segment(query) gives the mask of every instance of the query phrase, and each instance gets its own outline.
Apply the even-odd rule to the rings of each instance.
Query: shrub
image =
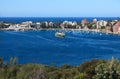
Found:
[[[85,73],[80,73],[80,74],[74,77],[74,79],[86,79],[86,77]]]

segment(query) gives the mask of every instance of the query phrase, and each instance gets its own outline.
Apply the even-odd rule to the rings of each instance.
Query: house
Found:
[[[54,23],[53,25],[53,22],[49,22],[49,26],[52,27],[53,27]]]
[[[82,26],[86,26],[85,25],[87,22],[86,18],[85,20],[84,18],[81,22]]]
[[[113,31],[114,33],[118,33],[119,32],[120,34],[120,21],[118,21],[113,27]]]
[[[93,19],[93,23],[96,24],[97,23],[97,19],[95,19],[97,18]]]
[[[25,21],[27,22],[22,22],[20,25],[20,27],[27,28],[31,28],[31,26],[30,26],[32,23],[32,21]]]
[[[36,28],[39,29],[41,28],[41,23],[40,22],[36,22]]]
[[[72,26],[77,26],[77,22],[75,20],[72,24]]]
[[[45,27],[48,27],[49,25],[49,24],[46,20],[45,22]]]

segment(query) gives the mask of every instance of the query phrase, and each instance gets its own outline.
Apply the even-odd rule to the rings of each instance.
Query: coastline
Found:
[[[33,28],[21,30],[16,30],[12,29],[12,30],[11,29],[7,29],[3,28],[4,29],[0,29],[0,31],[15,31],[18,32],[23,31],[21,32],[27,31],[31,31],[32,30],[36,31],[45,30],[62,30],[67,31],[65,30],[76,31],[82,31],[95,32],[101,33],[110,34],[120,35],[120,33],[108,32],[102,31],[95,29],[87,29],[89,30],[83,29],[71,29],[67,28],[63,29],[59,28],[47,28],[35,29]]]

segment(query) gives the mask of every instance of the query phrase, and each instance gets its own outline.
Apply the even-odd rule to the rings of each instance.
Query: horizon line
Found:
[[[24,18],[89,18],[87,17],[94,18],[103,18],[101,17],[110,18],[108,17],[113,18],[120,18],[120,16],[1,16],[0,18],[19,18],[17,17]]]

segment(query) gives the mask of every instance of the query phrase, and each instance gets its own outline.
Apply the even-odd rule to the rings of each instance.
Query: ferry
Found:
[[[56,32],[55,35],[57,37],[65,37],[65,33],[61,32]]]

